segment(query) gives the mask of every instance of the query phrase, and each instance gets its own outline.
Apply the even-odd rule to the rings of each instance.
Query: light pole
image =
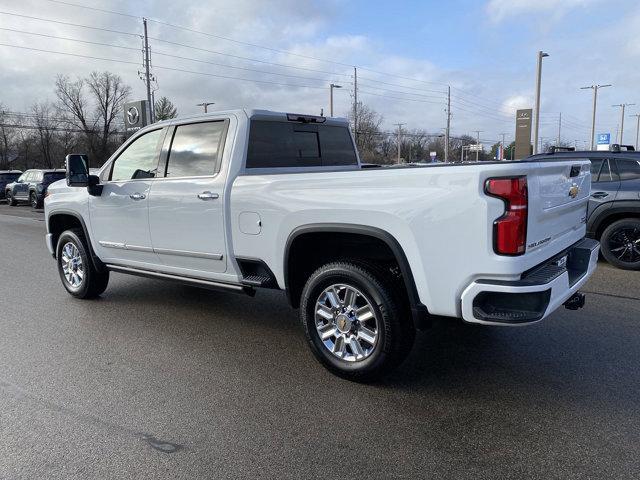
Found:
[[[476,130],[477,137],[477,141],[476,144],[477,145],[476,150],[476,162],[480,161],[479,160],[480,133],[482,133],[482,131]]]
[[[634,117],[636,117],[637,120],[636,135],[635,150],[637,151],[639,146],[640,128],[640,114],[634,114],[629,116]]]
[[[214,102],[204,102],[196,105],[196,106],[200,106],[204,108],[204,113],[208,113],[208,106],[213,105],[216,103]]]
[[[612,107],[620,107],[621,109],[621,114],[620,127],[619,134],[617,140],[617,144],[622,144],[623,140],[624,126],[624,115],[626,106],[631,106],[636,105],[633,103],[624,103],[620,104],[612,105]]]
[[[330,117],[334,117],[334,113],[333,90],[335,88],[342,88],[342,86],[340,85],[335,84],[331,83],[330,86]]]
[[[397,163],[400,164],[401,162],[401,151],[402,131],[402,127],[405,123],[397,123],[399,124],[394,124],[398,127],[397,136]]]
[[[605,84],[603,85],[594,85],[582,87],[580,88],[584,90],[589,89],[593,89],[594,92],[593,97],[592,124],[591,135],[591,150],[594,150],[595,142],[595,131],[596,117],[597,97],[598,89],[601,88],[611,87],[611,84]]]
[[[548,57],[550,55],[542,51],[539,51],[537,57],[537,70],[536,81],[535,114],[535,119],[533,149],[533,154],[537,154],[538,150],[539,120],[540,106],[541,84],[542,60],[544,57]]]

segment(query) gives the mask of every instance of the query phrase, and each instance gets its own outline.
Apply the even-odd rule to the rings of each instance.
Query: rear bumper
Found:
[[[585,238],[541,265],[523,274],[521,279],[516,281],[478,280],[471,283],[464,291],[461,298],[462,304],[462,317],[466,322],[490,325],[522,325],[534,323],[545,318],[572,297],[586,282],[595,270],[598,261],[599,245],[597,241]]]

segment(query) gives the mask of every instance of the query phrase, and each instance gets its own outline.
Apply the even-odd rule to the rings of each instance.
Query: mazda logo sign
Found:
[[[138,108],[134,106],[133,106],[128,109],[126,114],[127,114],[128,123],[131,125],[135,125],[139,122],[140,116]]]

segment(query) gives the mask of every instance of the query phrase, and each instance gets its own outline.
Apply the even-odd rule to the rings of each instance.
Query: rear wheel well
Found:
[[[307,280],[315,270],[324,265],[333,261],[342,260],[363,264],[373,270],[385,275],[383,280],[392,280],[402,296],[401,300],[408,306],[414,306],[415,302],[412,294],[415,288],[412,275],[402,253],[395,251],[388,242],[371,234],[339,231],[314,231],[297,235],[288,245],[285,268],[285,282],[290,303],[295,308],[299,307],[301,293]],[[404,258],[397,258],[400,254]]]
[[[599,241],[604,231],[608,226],[617,221],[629,218],[640,219],[640,213],[636,212],[619,212],[606,217],[605,219],[601,221],[597,228],[595,237]]]

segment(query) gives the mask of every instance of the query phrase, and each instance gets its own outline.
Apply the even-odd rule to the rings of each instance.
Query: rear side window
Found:
[[[221,146],[226,125],[225,121],[216,121],[182,125],[176,127],[169,154],[166,172],[167,177],[211,176],[217,173],[221,151]]]
[[[598,181],[599,172],[600,172],[602,166],[603,160],[601,159],[591,159],[591,176],[592,182],[594,182]]]
[[[628,180],[640,179],[640,161],[633,159],[618,159],[617,161],[618,173],[621,181]]]
[[[251,125],[246,167],[251,168],[315,167],[320,166],[336,166],[357,165],[357,160],[354,147],[347,128],[337,126],[270,121],[253,120]]]
[[[56,172],[54,173],[45,173],[43,181],[45,183],[52,183],[54,182],[65,178],[65,173],[63,172]]]

